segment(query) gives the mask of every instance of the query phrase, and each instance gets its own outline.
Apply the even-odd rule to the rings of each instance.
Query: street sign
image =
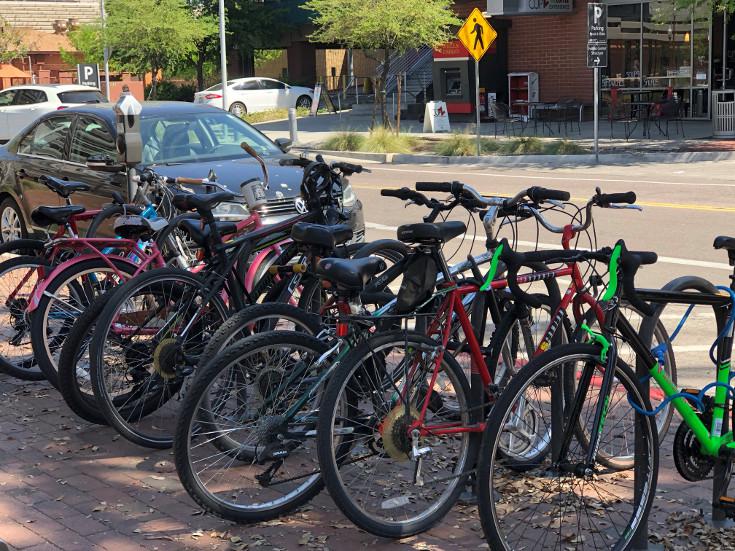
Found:
[[[588,30],[587,53],[587,64],[588,68],[592,68],[607,67],[608,61],[607,32],[607,5],[599,3],[590,3],[587,8]]]
[[[78,84],[91,87],[100,88],[100,83],[99,66],[96,64],[77,64]]]
[[[457,33],[458,38],[476,61],[480,60],[490,47],[497,37],[497,32],[487,21],[480,10],[475,8]]]

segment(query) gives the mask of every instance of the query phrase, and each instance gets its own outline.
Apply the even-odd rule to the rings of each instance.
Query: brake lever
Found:
[[[564,210],[566,205],[564,202],[558,200],[548,199],[544,202],[548,203],[557,208],[562,208],[560,209]]]
[[[643,211],[642,207],[638,205],[631,205],[615,204],[611,204],[606,208],[615,209],[627,209],[632,210]]]

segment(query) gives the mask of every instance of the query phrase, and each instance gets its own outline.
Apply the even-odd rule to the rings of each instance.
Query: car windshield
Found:
[[[283,153],[276,145],[249,125],[240,119],[223,111],[212,109],[211,112],[180,114],[160,117],[144,118],[141,123],[141,132],[143,144],[142,158],[144,164],[157,164],[178,163],[236,157],[242,157],[247,154],[242,149],[240,144],[245,141],[260,155],[264,157]]]
[[[102,103],[106,101],[103,95],[99,91],[93,90],[88,91],[84,90],[79,91],[74,91],[62,92],[57,95],[62,103]]]

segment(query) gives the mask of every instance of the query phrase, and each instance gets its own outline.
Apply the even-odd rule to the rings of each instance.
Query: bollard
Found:
[[[296,144],[298,141],[298,134],[297,123],[296,108],[289,108],[288,111],[290,139],[293,144]]]

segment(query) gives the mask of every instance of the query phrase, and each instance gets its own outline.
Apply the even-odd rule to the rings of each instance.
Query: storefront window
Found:
[[[641,23],[641,4],[628,4],[626,5],[613,5],[608,7],[608,27],[609,63],[607,75],[603,77],[602,88],[640,88],[640,45]]]
[[[711,9],[704,5],[693,8],[679,8],[674,0],[658,0],[630,3],[608,5],[609,67],[602,79],[601,88],[608,90],[615,87],[632,99],[652,100],[672,96],[682,103],[685,117],[707,117],[709,112],[708,100],[711,83],[710,41],[711,23]]]

